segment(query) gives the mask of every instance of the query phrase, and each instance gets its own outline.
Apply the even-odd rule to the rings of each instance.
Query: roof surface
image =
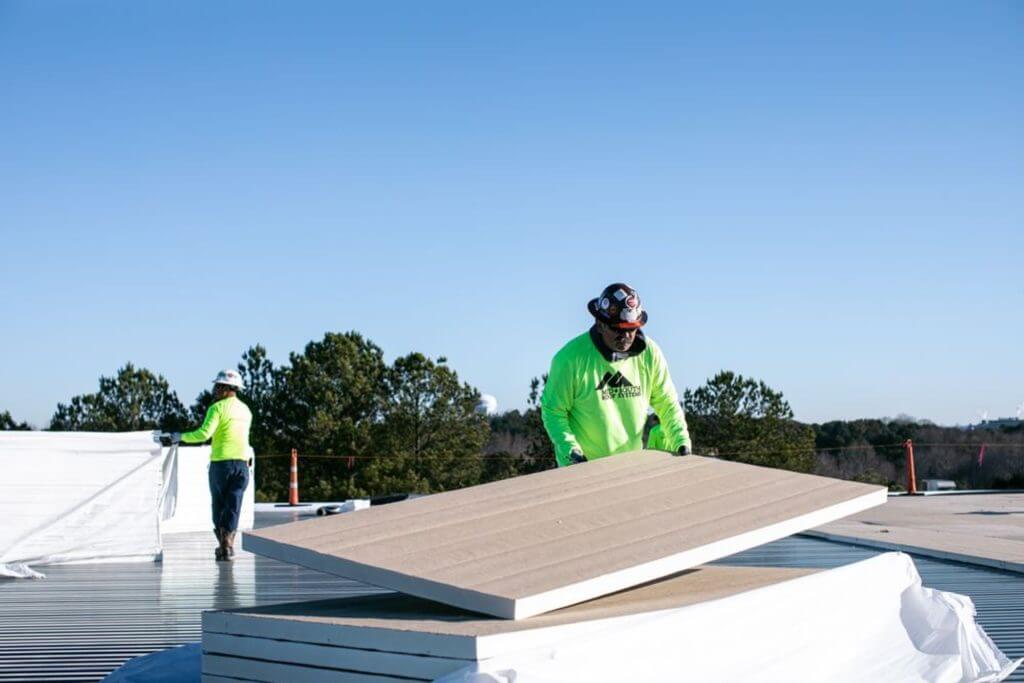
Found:
[[[163,563],[70,565],[45,568],[46,580],[0,580],[0,681],[96,681],[132,657],[201,639],[200,613],[206,609],[221,609],[380,592],[374,588],[242,552],[232,566],[213,562],[213,534],[183,534],[165,537],[165,554]],[[920,558],[914,558],[926,585],[971,596],[978,609],[978,621],[1009,658],[1024,657],[1024,579],[1021,575]],[[791,537],[731,557],[720,564],[759,566],[831,568],[873,556],[877,551],[802,537]],[[1024,671],[1017,671],[1009,680],[1024,681]],[[268,523],[264,515],[257,523]]]
[[[1024,573],[1024,492],[957,492],[952,494],[890,497],[887,503],[815,529],[815,535],[837,540],[846,540],[884,549],[897,547],[931,557],[963,561]]]

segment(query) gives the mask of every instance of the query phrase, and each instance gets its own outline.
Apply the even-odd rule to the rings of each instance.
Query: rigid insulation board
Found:
[[[544,646],[594,631],[659,612],[732,596],[804,576],[813,570],[714,566],[693,569],[666,579],[519,622],[488,617],[411,596],[392,594],[314,601],[203,613],[204,673],[218,675],[259,676],[268,674],[254,660],[269,660],[284,666],[317,668],[316,677],[330,671],[383,676],[402,676],[430,680],[475,662],[539,646]]]
[[[418,680],[432,680],[403,677],[389,677],[372,675],[359,672],[290,665],[271,661],[243,659],[204,655],[202,667],[203,680],[211,680],[215,678],[225,678],[235,681],[258,681],[262,683],[355,683],[405,683]]]
[[[243,548],[258,554],[502,618],[522,619],[634,586],[856,513],[886,501],[886,488],[696,456],[678,457],[658,451],[637,451],[584,463],[341,515],[271,527],[244,534]]]

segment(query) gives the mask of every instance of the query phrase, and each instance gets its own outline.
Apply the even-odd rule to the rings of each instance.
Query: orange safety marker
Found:
[[[289,505],[296,506],[299,504],[298,476],[298,454],[297,449],[291,449],[291,456],[289,494]]]
[[[908,479],[907,493],[913,495],[917,493],[916,486],[916,476],[912,440],[908,439],[903,443],[906,455],[907,481]]]

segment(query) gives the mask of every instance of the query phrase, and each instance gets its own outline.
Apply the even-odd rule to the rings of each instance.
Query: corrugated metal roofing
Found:
[[[200,614],[203,609],[221,609],[269,603],[378,592],[369,586],[243,553],[231,566],[212,562],[213,535],[187,534],[166,537],[164,563],[77,565],[48,567],[45,581],[0,580],[0,681],[96,681],[131,657],[201,639]],[[1024,657],[1024,578],[1018,575],[931,560],[915,558],[926,585],[972,596],[978,608],[980,623],[1009,657]],[[834,567],[872,556],[872,550],[795,536],[723,560],[723,564],[799,567]],[[1024,671],[1009,680],[1024,681]]]
[[[225,608],[381,591],[355,582],[242,553],[233,564],[213,562],[213,534],[181,534],[166,537],[163,563],[67,565],[44,568],[45,580],[0,580],[0,681],[97,681],[131,657],[190,642],[200,641],[202,609]]]

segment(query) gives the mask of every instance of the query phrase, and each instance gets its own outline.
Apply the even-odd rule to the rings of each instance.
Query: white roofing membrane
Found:
[[[204,681],[219,676],[242,680],[332,681],[437,680],[446,683],[517,683],[654,681],[839,682],[943,683],[949,681],[1000,681],[1021,664],[1007,659],[974,621],[973,605],[967,597],[924,588],[909,555],[890,553],[832,570],[813,573],[779,569],[710,567],[537,618],[518,621],[496,620],[410,602],[407,612],[395,608],[402,596],[375,596],[380,611],[375,616],[371,600],[324,601],[204,614],[203,659]]]
[[[69,432],[0,432],[0,520],[0,577],[39,578],[39,566],[74,562],[151,561],[161,556],[161,534],[212,530],[210,497],[207,475],[209,448],[162,448],[151,431],[120,433]],[[242,507],[241,529],[251,528],[254,522],[252,477]]]

